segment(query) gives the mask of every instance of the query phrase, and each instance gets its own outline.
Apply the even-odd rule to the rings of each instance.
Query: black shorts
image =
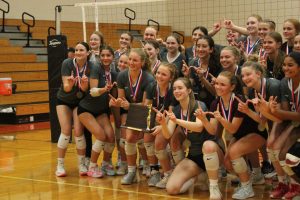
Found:
[[[92,114],[95,118],[101,115],[102,114],[107,114],[109,117],[109,110],[105,110],[98,112],[92,112],[84,108],[79,105],[78,106],[77,113],[78,117],[79,115],[86,112]]]
[[[206,171],[205,163],[204,162],[203,158],[203,154],[195,155],[188,154],[187,158],[191,160],[195,163],[196,163],[198,167],[205,171]]]
[[[267,140],[268,136],[267,130],[266,129],[263,131],[259,131],[258,129],[256,130],[255,131],[244,134],[234,134],[233,137],[237,140],[238,140],[249,134],[253,133],[261,136],[266,140]]]
[[[78,106],[78,104],[75,104],[67,103],[57,98],[56,99],[56,106],[60,105],[64,105],[67,106],[72,110]]]
[[[120,107],[120,115],[125,114],[129,113],[128,112],[128,110],[123,109],[125,108]]]

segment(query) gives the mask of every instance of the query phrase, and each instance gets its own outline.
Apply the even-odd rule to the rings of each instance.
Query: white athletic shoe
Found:
[[[218,185],[210,185],[209,189],[210,195],[210,200],[222,200],[222,194],[219,189]]]
[[[57,169],[55,173],[57,177],[65,177],[66,176],[66,172],[64,166],[64,164],[58,164],[57,167]]]

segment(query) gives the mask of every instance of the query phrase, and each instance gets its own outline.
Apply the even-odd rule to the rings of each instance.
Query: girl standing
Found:
[[[113,90],[114,84],[113,84],[116,80],[117,74],[110,71],[110,66],[113,61],[113,57],[114,53],[111,47],[107,46],[103,46],[100,51],[100,58],[101,64],[98,68],[91,72],[93,76],[90,81],[90,93],[80,102],[77,113],[82,124],[95,136],[96,140],[93,145],[89,167],[88,176],[99,178],[103,176],[103,172],[108,175],[114,175],[114,170],[110,164],[110,160],[115,144],[115,139],[113,129],[110,122],[109,115],[109,104],[108,93]],[[98,158],[102,151],[104,149],[104,158],[102,164],[102,172],[97,166],[97,162]]]
[[[154,80],[152,76],[147,71],[143,69],[143,67],[148,68],[149,66],[149,61],[147,56],[145,52],[141,49],[132,49],[129,54],[129,68],[126,70],[119,73],[118,80],[118,99],[111,99],[110,106],[121,107],[127,111],[129,108],[130,103],[138,103],[145,104],[146,94],[146,89],[148,85]],[[143,136],[142,132],[126,129],[126,136],[125,149],[128,165],[128,172],[121,181],[121,184],[131,184],[137,181],[136,176],[136,160],[137,156],[136,152],[136,145],[138,140]],[[142,156],[146,159],[146,154]]]
[[[293,50],[294,40],[295,36],[299,34],[300,32],[300,24],[299,20],[295,19],[288,19],[284,21],[283,28],[283,35],[286,40],[286,42],[281,45],[281,49],[287,56]]]
[[[176,35],[169,35],[166,40],[167,47],[167,52],[163,52],[161,56],[162,60],[162,61],[174,64],[175,66],[176,64],[177,72],[178,76],[183,76],[182,72],[182,68],[184,57],[181,52],[180,40],[179,39]]]
[[[170,158],[166,149],[169,141],[165,139],[161,133],[161,126],[156,126],[151,134],[145,134],[144,137],[145,145],[149,162],[150,163],[151,173],[150,179],[148,181],[148,186],[155,186],[159,188],[165,188],[168,179],[172,171],[170,160]],[[163,112],[165,110],[170,110],[174,104],[174,100],[172,96],[172,83],[176,74],[176,67],[172,64],[166,63],[162,63],[158,68],[155,75],[156,81],[149,86],[147,90],[146,105],[152,105],[152,107]],[[164,173],[163,179],[161,181],[161,177],[157,163],[157,158],[159,161],[161,166]]]
[[[61,129],[61,133],[57,144],[58,148],[58,161],[56,173],[55,172],[56,176],[61,177],[66,176],[66,172],[64,166],[64,158],[66,153],[67,147],[69,143],[72,130],[72,119],[74,123],[75,138],[78,156],[79,172],[80,175],[87,175],[87,170],[85,164],[85,150],[86,146],[85,139],[83,135],[83,127],[78,118],[77,113],[77,108],[80,101],[84,96],[89,87],[88,82],[88,77],[90,74],[89,72],[95,69],[94,63],[89,61],[89,48],[88,43],[82,42],[77,44],[75,48],[75,58],[73,59],[70,58],[65,60],[62,65],[61,73],[62,75],[62,85],[60,89],[57,94],[57,104],[56,108]],[[90,76],[93,78],[93,75]]]

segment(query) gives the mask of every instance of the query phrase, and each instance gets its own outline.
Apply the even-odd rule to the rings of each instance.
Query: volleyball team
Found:
[[[63,62],[61,72],[63,83],[57,95],[57,112],[61,128],[61,132],[58,142],[58,159],[56,176],[62,177],[67,175],[64,165],[65,154],[69,143],[73,124],[78,160],[79,175],[100,178],[106,176],[122,175],[121,184],[134,184],[137,180],[137,170],[142,167],[142,174],[146,176],[149,186],[166,189],[167,193],[174,195],[183,193],[196,183],[201,189],[210,191],[209,199],[222,199],[222,193],[218,185],[220,179],[230,175],[232,183],[239,183],[232,196],[233,199],[246,199],[254,196],[253,185],[265,184],[265,178],[278,179],[278,183],[270,192],[270,198],[279,199],[292,199],[300,194],[300,125],[300,34],[300,22],[295,19],[284,20],[283,29],[284,44],[281,34],[275,31],[275,23],[271,20],[263,20],[259,15],[250,15],[246,22],[246,28],[237,26],[230,20],[216,23],[211,31],[201,26],[194,28],[192,32],[193,46],[184,49],[177,35],[169,35],[165,40],[159,39],[155,27],[150,26],[145,29],[140,48],[130,48],[134,37],[129,33],[122,33],[119,40],[119,50],[114,50],[105,44],[103,35],[99,32],[94,32],[90,37],[89,44],[81,42],[75,46],[75,58],[68,58]],[[149,134],[119,127],[125,124],[130,103],[151,105],[156,115],[156,125]],[[223,28],[227,30],[227,46],[216,45],[212,37]],[[118,164],[114,166],[111,158],[115,147],[118,152]],[[103,151],[103,161],[98,161],[99,156]],[[137,164],[137,153],[141,161],[141,166]]]

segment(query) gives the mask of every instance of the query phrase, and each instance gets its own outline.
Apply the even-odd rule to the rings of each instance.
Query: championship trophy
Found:
[[[131,103],[129,107],[129,108],[125,125],[121,125],[122,128],[125,128],[137,131],[148,132],[148,133],[152,131],[151,130],[155,125],[155,113],[152,109],[152,105],[147,105],[147,106],[139,104],[133,103]]]

